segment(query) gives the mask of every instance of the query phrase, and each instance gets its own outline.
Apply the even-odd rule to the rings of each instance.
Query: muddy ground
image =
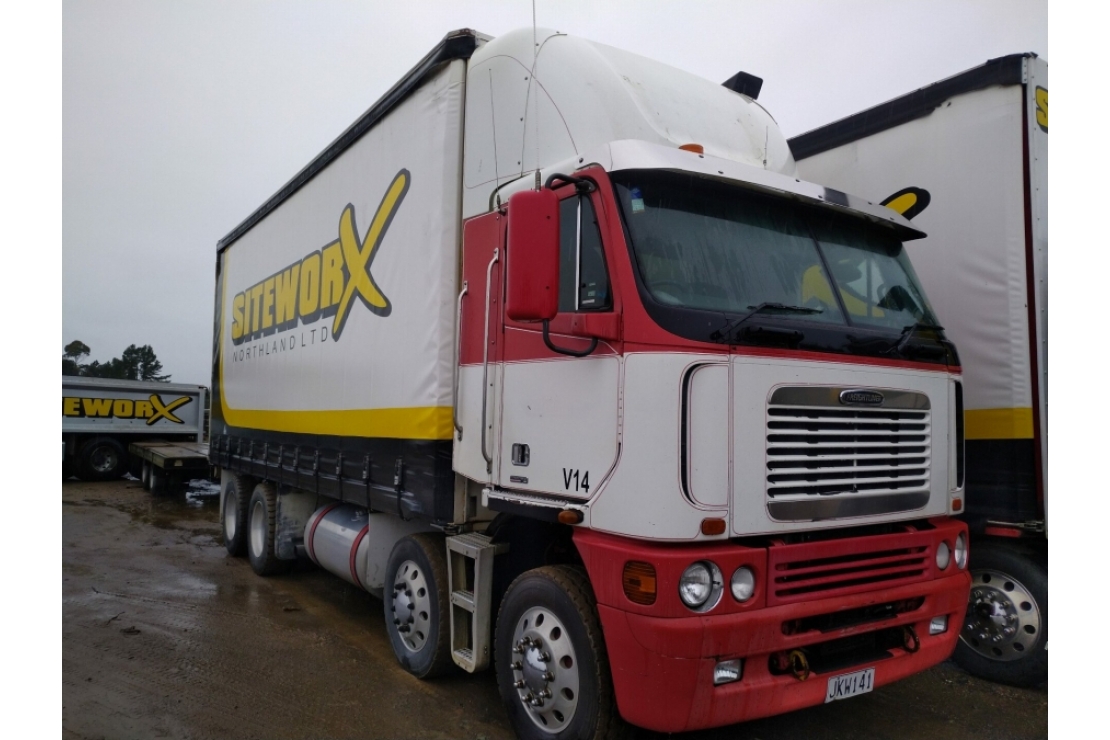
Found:
[[[384,628],[381,601],[306,563],[290,574],[265,580],[254,575],[246,561],[227,557],[219,536],[217,499],[208,493],[153,498],[135,481],[89,483],[63,482],[63,738],[113,739],[142,738],[459,738],[492,740],[513,737],[500,706],[492,672],[420,682],[396,665]],[[813,740],[920,738],[1021,740],[1048,737],[1048,689],[1021,690],[979,681],[948,662],[928,672],[850,700],[746,724],[678,736],[686,740],[775,740],[804,737]],[[661,737],[641,731],[639,738]]]

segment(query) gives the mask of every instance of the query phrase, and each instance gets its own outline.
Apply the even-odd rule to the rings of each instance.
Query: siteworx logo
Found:
[[[233,296],[231,306],[232,321],[231,336],[235,345],[318,321],[322,318],[334,316],[330,331],[333,340],[339,340],[356,296],[373,314],[384,317],[391,313],[391,303],[374,280],[370,269],[379,247],[410,186],[411,176],[406,168],[397,173],[382,199],[364,239],[359,240],[353,205],[347,204],[339,218],[338,239]]]
[[[63,417],[138,419],[145,419],[148,426],[162,419],[178,424],[184,424],[183,420],[173,414],[175,410],[191,402],[191,397],[183,396],[167,403],[157,394],[152,394],[147,401],[130,399],[83,397],[63,397]]]

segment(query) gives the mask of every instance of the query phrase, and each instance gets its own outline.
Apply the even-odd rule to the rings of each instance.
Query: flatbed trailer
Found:
[[[209,459],[209,443],[192,442],[144,441],[131,443],[129,453],[142,461],[142,471],[141,478],[144,489],[156,493],[170,493],[178,491],[186,480],[215,477]]]

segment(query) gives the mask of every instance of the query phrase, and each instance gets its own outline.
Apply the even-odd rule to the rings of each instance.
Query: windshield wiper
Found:
[[[800,306],[789,305],[776,302],[764,302],[754,306],[749,306],[749,311],[742,316],[729,323],[722,329],[713,331],[708,338],[713,341],[718,341],[729,338],[734,332],[738,328],[751,317],[766,310],[774,310],[806,314],[822,313],[823,309]]]
[[[904,354],[905,349],[916,332],[921,331],[931,331],[938,332],[943,331],[944,327],[934,324],[918,322],[903,328],[899,341],[896,344],[884,351],[884,354]]]

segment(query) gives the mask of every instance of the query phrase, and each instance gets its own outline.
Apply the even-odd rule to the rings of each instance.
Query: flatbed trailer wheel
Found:
[[[225,546],[229,555],[240,558],[247,553],[247,515],[250,498],[255,482],[243,475],[233,475],[228,478],[222,491],[221,522]]]
[[[387,562],[385,592],[383,596],[386,627],[393,651],[398,661],[408,672],[421,679],[442,675],[455,667],[450,650],[446,549],[444,537],[438,535],[423,533],[406,536],[396,543]]]
[[[517,738],[532,740],[552,740],[566,738],[621,738],[630,734],[630,727],[619,718],[605,646],[592,589],[585,573],[581,568],[562,565],[541,567],[522,574],[510,586],[502,602],[496,621],[494,658],[499,691]]]
[[[83,445],[78,456],[77,471],[78,475],[82,480],[91,481],[102,481],[118,479],[123,475],[127,468],[128,461],[126,452],[118,441],[110,437],[94,437]]]
[[[1048,679],[1048,572],[1039,556],[1002,543],[982,542],[972,544],[969,566],[973,580],[968,607],[954,655],[956,663],[975,676],[1001,683],[1026,687],[1039,685]]]
[[[167,475],[164,469],[152,464],[150,470],[150,480],[149,491],[155,495],[161,495],[166,493],[168,484]]]
[[[276,528],[276,490],[272,483],[264,481],[256,485],[250,498],[247,519],[247,554],[253,570],[260,576],[274,575],[288,571],[294,562],[277,558],[275,550]]]

